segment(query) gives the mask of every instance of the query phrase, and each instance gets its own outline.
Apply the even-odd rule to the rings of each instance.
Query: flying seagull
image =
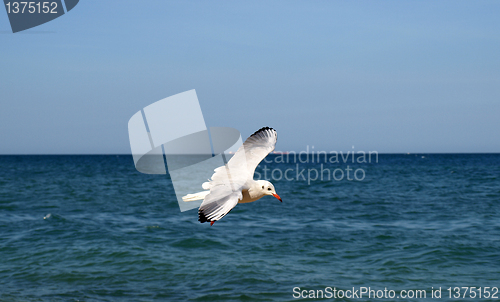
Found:
[[[212,225],[227,214],[239,203],[246,203],[255,201],[267,195],[273,196],[279,200],[282,201],[271,182],[264,180],[253,180],[254,171],[258,165],[268,154],[274,150],[277,139],[277,132],[273,128],[265,127],[257,131],[248,138],[227,163],[226,165],[216,168],[214,173],[208,182],[203,183],[202,187],[205,191],[184,196],[183,201],[191,201],[204,199],[198,210],[199,218],[200,223],[208,222]]]

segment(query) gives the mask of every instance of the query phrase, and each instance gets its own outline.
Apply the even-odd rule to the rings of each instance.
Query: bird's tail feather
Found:
[[[211,192],[209,191],[203,191],[201,192],[200,192],[192,194],[188,194],[182,197],[183,201],[186,202],[198,200],[202,200]]]

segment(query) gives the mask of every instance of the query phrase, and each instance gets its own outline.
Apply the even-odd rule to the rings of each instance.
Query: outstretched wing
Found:
[[[239,163],[240,157],[236,155],[241,152],[245,154],[245,159],[247,168],[247,172],[252,179],[255,170],[258,165],[268,154],[274,150],[277,140],[277,132],[272,128],[268,127],[264,127],[257,131],[248,138],[235,154],[235,156],[227,163],[230,167],[233,163],[236,167]]]
[[[277,131],[269,127],[264,127],[257,131],[248,138],[229,161],[227,165],[217,168],[211,178],[211,181],[203,184],[203,189],[211,189],[213,186],[230,182],[235,184],[238,186],[243,186],[247,180],[252,179],[255,170],[258,165],[268,154],[274,150],[277,140]]]
[[[237,204],[240,199],[242,199],[242,191],[234,191],[228,186],[223,185],[219,185],[211,189],[210,193],[206,196],[198,211],[199,215],[199,221],[202,223],[207,222],[211,222],[219,220],[231,211]]]

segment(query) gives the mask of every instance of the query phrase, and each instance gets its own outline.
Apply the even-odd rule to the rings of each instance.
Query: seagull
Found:
[[[223,166],[216,168],[211,178],[208,182],[203,183],[202,188],[207,191],[192,194],[188,194],[182,198],[186,202],[204,199],[198,210],[200,224],[208,221],[212,225],[226,215],[239,203],[247,203],[255,201],[267,195],[273,196],[282,202],[281,198],[277,193],[272,183],[265,180],[253,180],[254,171],[258,165],[268,154],[274,150],[277,140],[277,131],[269,127],[264,127],[257,131],[248,138],[227,163]]]

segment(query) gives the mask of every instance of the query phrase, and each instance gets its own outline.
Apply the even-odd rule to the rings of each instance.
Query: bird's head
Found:
[[[273,196],[282,202],[282,200],[280,196],[276,193],[274,186],[271,182],[263,180],[259,180],[258,182],[260,186],[260,189],[263,195],[269,195]]]

